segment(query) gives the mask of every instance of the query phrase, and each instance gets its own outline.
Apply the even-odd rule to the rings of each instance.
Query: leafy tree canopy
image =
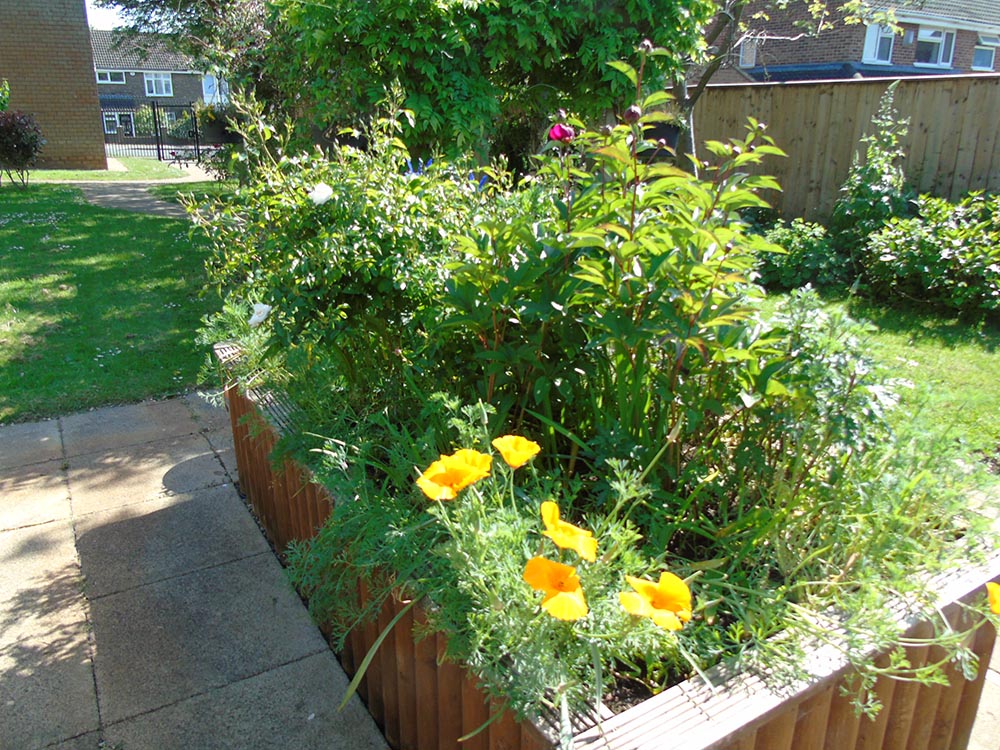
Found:
[[[630,85],[605,64],[611,60],[630,58],[643,38],[676,54],[666,67],[698,54],[704,27],[718,7],[710,0],[605,0],[536,2],[532,0],[369,0],[271,0],[281,29],[292,36],[291,56],[275,62],[283,68],[278,77],[293,82],[299,101],[328,123],[344,122],[346,117],[367,113],[394,87],[402,92],[405,106],[415,114],[415,135],[419,141],[477,146],[494,133],[499,122],[522,119],[538,121],[539,115],[562,106],[582,114],[594,114],[619,103]]]

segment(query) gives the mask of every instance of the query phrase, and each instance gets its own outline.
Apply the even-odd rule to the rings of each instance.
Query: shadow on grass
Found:
[[[849,299],[841,297],[830,300],[846,303],[853,317],[866,320],[874,324],[883,332],[908,336],[912,342],[928,340],[949,349],[971,344],[991,354],[1000,348],[1000,319],[981,316],[963,316],[951,311],[944,311],[928,307],[917,307],[913,305],[886,305],[856,298]]]

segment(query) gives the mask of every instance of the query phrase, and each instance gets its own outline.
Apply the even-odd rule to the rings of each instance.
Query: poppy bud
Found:
[[[626,123],[633,124],[637,122],[642,117],[642,111],[640,107],[636,105],[631,105],[625,112],[623,118]]]
[[[569,143],[575,138],[575,130],[570,126],[559,123],[557,123],[551,127],[548,133],[549,140],[558,141],[565,143]]]

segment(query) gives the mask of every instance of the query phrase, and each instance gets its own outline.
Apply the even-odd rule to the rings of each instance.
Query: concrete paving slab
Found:
[[[86,594],[92,599],[167,578],[269,551],[268,546],[233,486],[229,484],[221,486],[82,516],[76,526],[78,552],[86,583]]]
[[[63,438],[67,456],[105,451],[155,440],[192,434],[198,430],[198,426],[186,404],[180,399],[169,400],[103,408],[61,418]]]
[[[68,491],[63,472],[63,464],[61,460],[0,470],[0,531],[45,523],[70,518],[70,504]]]
[[[230,478],[203,435],[195,434],[177,438],[124,447],[100,453],[68,457],[68,480],[72,501],[73,512],[77,517],[90,513],[108,510],[170,494],[188,493],[203,488],[229,482]]]
[[[58,420],[51,420],[43,422],[9,425],[0,427],[0,469],[4,469],[49,461],[63,456]]]
[[[67,520],[38,526],[0,532],[0,645],[7,646],[24,639],[32,637],[43,642],[63,642],[67,628],[71,630],[87,621],[82,579],[74,545],[72,526]]]
[[[53,745],[45,750],[125,750],[125,748],[115,748],[104,743],[99,732],[91,732]]]
[[[209,402],[207,392],[197,392],[188,394],[182,398],[191,411],[201,431],[231,433],[231,423],[229,414],[225,406],[221,404],[217,406]]]
[[[99,729],[99,720],[92,668],[85,626],[66,631],[59,641],[54,642],[33,637],[0,647],[0,742],[4,748],[38,748]]]
[[[98,690],[102,700],[102,715],[107,724],[120,721],[317,653],[327,652],[327,645],[287,581],[277,560],[269,551],[261,555],[94,600],[91,604],[91,616],[97,648],[95,661]]]
[[[143,748],[147,750],[172,750],[176,748],[196,748],[210,750],[270,750],[274,748],[377,750],[388,748],[373,720],[355,696],[341,713],[337,711],[338,698],[346,689],[347,681],[334,656],[327,651],[150,713],[109,726],[105,732],[108,742],[127,748]]]
[[[1000,684],[988,679],[985,683],[978,711],[969,744],[967,750],[996,750],[1000,745]]]
[[[231,481],[236,482],[238,479],[238,470],[235,449],[229,448],[218,452],[218,456],[226,471]]]
[[[126,750],[124,747],[116,748],[105,743],[101,738],[101,732],[88,732],[77,737],[57,743],[46,748],[45,750]]]

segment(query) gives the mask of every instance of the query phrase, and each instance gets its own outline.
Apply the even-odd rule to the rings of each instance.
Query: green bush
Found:
[[[29,167],[33,166],[45,142],[39,127],[31,114],[8,110],[0,112],[0,168],[7,173],[9,179],[13,182],[16,176],[22,187],[27,185]]]
[[[8,81],[5,79],[0,79],[0,112],[6,112],[9,108],[10,89]]]
[[[763,314],[763,292],[753,281],[759,252],[776,250],[741,218],[747,209],[767,206],[755,190],[776,187],[773,179],[748,172],[778,150],[752,120],[743,140],[705,144],[712,157],[697,177],[656,160],[662,145],[642,137],[659,94],[638,104],[627,122],[594,133],[572,118],[557,124],[532,176],[516,186],[498,165],[483,178],[451,163],[413,164],[397,135],[399,111],[366,135],[366,150],[341,145],[331,154],[288,155],[280,132],[259,117],[246,118],[244,163],[254,178],[230,200],[213,206],[198,219],[217,248],[209,273],[228,301],[210,332],[247,342],[246,375],[281,390],[292,403],[297,428],[280,449],[307,463],[339,502],[317,539],[290,551],[292,577],[341,644],[351,626],[370,617],[394,584],[432,601],[428,627],[448,632],[449,656],[463,659],[520,714],[593,703],[617,677],[657,690],[722,658],[742,656],[793,669],[795,645],[816,632],[820,612],[837,611],[854,624],[847,652],[864,672],[871,644],[899,645],[892,614],[897,604],[939,623],[926,575],[974,557],[984,527],[953,488],[945,454],[932,451],[919,463],[883,420],[895,399],[865,350],[865,326],[843,315],[824,313],[814,293],[798,292],[770,319]],[[569,565],[567,609],[556,610],[525,581],[536,558]],[[634,614],[635,578],[655,579],[666,572],[677,597],[659,621]],[[529,437],[540,453],[526,466],[506,469],[493,439],[505,434]],[[554,546],[548,503],[555,503],[577,540],[592,532],[596,553]],[[375,598],[366,612],[352,604],[359,574]],[[902,677],[929,680],[935,670],[917,673],[898,659],[892,669]],[[617,65],[640,91],[643,70]],[[951,640],[948,654],[961,658],[961,645]],[[251,302],[265,306],[248,322]]]
[[[849,274],[841,258],[833,248],[825,228],[820,224],[805,221],[797,218],[790,222],[780,221],[764,233],[765,239],[785,251],[761,254],[758,268],[761,283],[770,290],[791,290],[810,284],[822,288],[834,287],[849,281]]]
[[[931,196],[922,196],[916,201],[917,217],[891,220],[885,228],[870,237],[864,249],[864,272],[872,295],[883,300],[904,298],[967,312],[1000,310],[1000,197],[973,193],[956,204]]]

